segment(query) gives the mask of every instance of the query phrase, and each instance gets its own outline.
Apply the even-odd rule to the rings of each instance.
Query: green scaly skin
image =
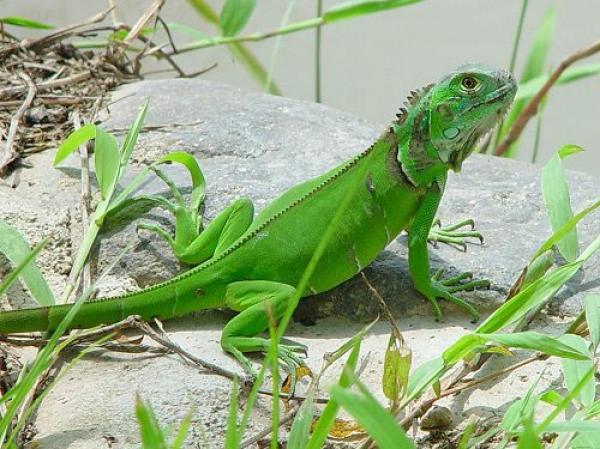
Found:
[[[253,372],[244,352],[268,350],[269,340],[258,336],[269,326],[268,308],[278,319],[282,314],[307,264],[331,221],[336,209],[352,186],[360,185],[322,256],[303,296],[308,296],[332,289],[361,271],[403,230],[408,231],[409,269],[416,288],[431,302],[436,318],[443,316],[437,299],[446,299],[465,309],[475,319],[477,310],[452,292],[480,285],[478,281],[460,283],[467,275],[442,280],[438,272],[431,278],[427,245],[435,215],[445,187],[448,170],[459,171],[464,160],[472,151],[478,139],[490,130],[508,110],[516,92],[516,82],[507,72],[475,65],[460,67],[435,84],[412,93],[389,129],[368,149],[325,174],[291,188],[268,206],[253,220],[253,204],[245,198],[235,201],[210,223],[207,228],[178,255],[182,261],[199,265],[169,280],[138,292],[112,298],[102,298],[84,304],[71,323],[69,328],[85,328],[116,322],[132,315],[140,315],[145,321],[153,318],[168,319],[204,309],[227,308],[240,312],[222,329],[221,346],[238,359],[247,372]],[[0,334],[55,329],[71,306],[58,305],[0,313]],[[280,345],[279,358],[291,367],[302,362],[296,354],[301,347]],[[464,237],[464,233],[449,227],[432,234],[435,240]]]

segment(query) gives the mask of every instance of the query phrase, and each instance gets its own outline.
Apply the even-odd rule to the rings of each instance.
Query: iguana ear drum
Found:
[[[454,115],[451,108],[450,107],[447,103],[442,103],[437,106],[437,112],[444,118],[450,120],[452,119]]]

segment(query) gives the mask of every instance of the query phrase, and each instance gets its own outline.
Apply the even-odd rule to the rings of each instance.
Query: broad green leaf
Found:
[[[501,306],[476,329],[476,333],[489,334],[495,332],[510,325],[518,321],[530,311],[543,304],[557,292],[580,268],[586,258],[581,257],[574,262],[563,265],[534,282],[507,301]],[[589,248],[594,252],[600,244],[600,237],[598,242],[592,243]]]
[[[56,28],[52,25],[36,21],[26,18],[18,16],[0,17],[0,22],[6,25],[10,25],[27,28],[36,29],[51,29]]]
[[[558,151],[542,169],[542,189],[543,197],[550,223],[554,233],[573,218],[573,214],[570,203],[569,190],[565,177],[562,162],[563,158],[583,150],[579,147],[574,145],[566,145]],[[575,227],[567,233],[564,236],[556,245],[560,252],[567,261],[571,262],[576,259],[578,248],[578,241]]]
[[[539,351],[549,355],[578,360],[590,360],[590,355],[587,349],[583,350],[579,347],[562,341],[550,336],[535,332],[519,332],[521,333],[491,334],[475,334],[484,340],[502,344],[510,347],[524,349]]]
[[[122,174],[129,161],[130,156],[135,146],[140,131],[143,125],[148,108],[149,102],[148,97],[144,102],[136,118],[131,126],[127,135],[123,143],[122,149],[120,153],[120,160],[121,172]]]
[[[373,13],[409,5],[411,4],[420,2],[422,0],[359,0],[355,1],[351,1],[334,6],[325,12],[322,16],[325,24],[354,17]]]
[[[563,85],[571,82],[589,77],[594,76],[600,73],[600,64],[596,63],[575,67],[570,67],[563,72],[556,82],[556,85]],[[549,78],[549,75],[543,74],[520,84],[514,101],[527,101],[533,97],[539,91]]]
[[[593,352],[595,352],[600,342],[600,294],[588,294],[584,299],[586,320],[588,327],[592,344]]]
[[[551,432],[600,432],[600,422],[596,421],[586,421],[579,419],[573,419],[568,421],[556,421],[547,425],[544,430]],[[592,445],[590,449],[594,447]]]
[[[386,397],[394,402],[402,398],[405,392],[408,383],[409,373],[411,367],[412,353],[409,348],[405,345],[403,341],[399,341],[395,334],[391,332],[384,359],[384,364],[382,384],[383,391]]]
[[[187,35],[187,36],[199,41],[205,39],[209,39],[209,36],[198,29],[184,24],[175,22],[172,22],[167,24],[168,31],[173,31],[181,33]]]
[[[220,18],[220,27],[224,36],[235,36],[243,29],[249,20],[253,12],[257,0],[226,0],[221,11]]]
[[[156,207],[160,207],[170,211],[175,211],[175,205],[164,198],[159,196],[137,196],[139,197],[129,198],[121,202],[117,205],[109,209],[104,216],[103,221],[102,232],[107,233],[116,232]]]
[[[450,346],[444,351],[442,355],[445,365],[451,366],[466,357],[486,341],[474,334],[466,334],[458,339],[455,343]]]
[[[525,418],[523,431],[518,439],[517,449],[542,449],[539,436],[537,435],[531,418],[530,417],[526,419]]]
[[[360,393],[354,393],[338,385],[334,385],[331,390],[331,398],[354,417],[376,443],[378,448],[385,449],[414,449],[415,447],[392,415],[380,405],[374,397],[356,380],[357,385],[359,385]]]
[[[38,304],[45,306],[55,304],[54,296],[41,272],[35,264],[35,259],[43,247],[48,243],[48,239],[42,240],[32,251],[21,234],[17,230],[0,220],[0,251],[13,265],[13,270],[0,283],[0,296],[4,294],[9,287],[20,277],[30,291],[32,296]]]
[[[579,433],[570,441],[569,449],[590,449],[595,447],[600,439],[600,427],[597,422],[581,421],[579,422],[587,425],[584,427],[596,427],[596,431],[583,430],[579,430]],[[577,423],[573,423],[572,425],[565,426],[567,429],[577,427]],[[577,430],[565,430],[568,432],[574,432]],[[571,421],[568,421],[564,424],[571,424]],[[558,430],[553,430],[558,432],[561,431],[559,426]],[[553,427],[552,423],[549,427]],[[561,424],[560,422],[555,424]]]
[[[430,360],[418,366],[409,377],[406,396],[404,402],[415,398],[426,388],[441,377],[446,370],[443,357],[438,357],[438,358]]]
[[[593,368],[593,364],[587,343],[582,337],[572,334],[564,334],[556,342],[566,344],[572,347],[577,348],[580,352],[585,353],[590,357],[588,360],[578,360],[562,359],[561,362],[563,370],[565,383],[571,393],[575,387],[589,370]],[[590,377],[588,381],[580,390],[576,397],[586,408],[593,404],[595,397],[595,385],[594,378]]]
[[[268,79],[268,73],[255,55],[243,44],[238,42],[229,44],[228,48],[233,55],[245,68],[248,73],[255,81],[260,86],[265,86]],[[199,15],[206,21],[211,24],[219,26],[219,17],[213,8],[204,0],[188,0],[188,2]],[[281,91],[275,83],[271,82],[269,86],[268,93],[275,95],[282,95]]]
[[[551,6],[545,13],[541,26],[537,31],[527,57],[524,69],[519,80],[520,84],[540,76],[545,72],[546,57],[548,53],[556,19],[556,14],[555,7]],[[517,100],[513,104],[499,134],[499,138],[503,137],[513,125],[527,104],[527,100]],[[507,157],[515,157],[517,150],[517,144],[513,143],[504,155]]]
[[[540,400],[549,404],[557,406],[558,405],[564,400],[564,397],[560,394],[554,390],[547,390],[549,391],[545,391],[540,397]]]
[[[571,231],[580,220],[599,207],[600,207],[600,200],[579,212],[560,228],[553,233],[554,234],[540,246],[532,258],[532,260],[538,257],[542,254],[548,251],[562,239],[566,235]]]
[[[95,166],[95,172],[101,194],[103,199],[109,199],[119,178],[120,170],[120,160],[118,143],[115,137],[99,128],[96,128],[96,134],[94,154]]]
[[[79,148],[79,146],[96,137],[96,126],[90,123],[89,123],[71,133],[63,143],[59,146],[52,166],[56,166],[68,156]]]
[[[185,166],[189,171],[192,181],[192,188],[190,209],[193,211],[197,211],[204,199],[205,195],[205,179],[201,170],[195,158],[191,155],[182,151],[175,151],[166,155],[159,160],[159,163],[165,163],[176,162]]]
[[[160,427],[157,419],[154,413],[148,404],[146,404],[139,396],[136,397],[135,412],[140,428],[140,432],[143,449],[167,449],[167,443],[164,435]]]
[[[307,445],[310,433],[310,430],[314,414],[313,390],[310,390],[294,419],[290,432],[287,439],[287,449],[305,449]]]

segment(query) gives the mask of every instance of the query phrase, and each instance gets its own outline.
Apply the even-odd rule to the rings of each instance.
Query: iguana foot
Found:
[[[467,219],[460,222],[445,226],[442,226],[439,218],[436,218],[433,223],[428,236],[428,242],[432,243],[434,247],[437,247],[437,243],[440,242],[455,246],[466,252],[467,249],[466,238],[474,238],[479,239],[480,243],[483,244],[484,239],[481,233],[474,229],[474,221],[471,219]],[[470,227],[470,230],[460,230],[465,227]]]
[[[467,312],[472,317],[472,321],[475,322],[479,320],[479,314],[475,307],[461,298],[453,294],[454,292],[472,290],[479,287],[489,288],[491,283],[487,280],[479,279],[473,279],[472,273],[465,272],[458,275],[442,279],[443,269],[439,269],[431,278],[431,295],[426,295],[432,304],[433,310],[437,320],[441,320],[443,315],[442,311],[438,303],[437,299],[442,298],[455,304]],[[467,282],[462,282],[465,280],[470,280]]]
[[[262,352],[266,354],[270,349],[271,343],[268,339],[257,337],[231,337],[226,343],[222,342],[223,349],[231,354],[240,364],[248,376],[255,380],[257,374],[250,361],[244,354],[246,352]],[[306,355],[307,351],[306,346],[294,342],[294,344],[280,344],[277,348],[277,357],[286,367],[286,369],[289,373],[292,380],[292,386],[295,383],[296,367],[305,366],[305,362],[298,354]]]

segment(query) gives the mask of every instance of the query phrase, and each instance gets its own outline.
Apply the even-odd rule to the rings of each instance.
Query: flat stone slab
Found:
[[[258,210],[290,186],[320,174],[368,146],[384,128],[321,105],[242,91],[233,87],[200,80],[169,80],[134,83],[116,91],[109,116],[102,126],[116,132],[130,125],[146,97],[151,97],[146,125],[159,126],[141,134],[127,178],[133,177],[144,165],[173,150],[187,150],[198,159],[207,180],[206,216],[210,218],[235,198],[250,197]],[[231,384],[228,380],[196,370],[172,355],[118,354],[99,351],[77,363],[49,394],[38,413],[36,442],[43,448],[95,448],[105,444],[103,438],[114,437],[118,448],[140,447],[133,411],[135,393],[150,401],[163,423],[179,422],[192,406],[196,411],[187,447],[218,447],[224,432]],[[485,237],[485,245],[471,244],[466,254],[444,245],[430,251],[432,266],[453,273],[468,271],[492,281],[492,289],[465,294],[485,314],[497,307],[533,252],[551,234],[540,193],[539,167],[514,161],[475,155],[465,162],[462,174],[452,175],[439,213],[445,224],[472,217]],[[24,231],[32,244],[50,233],[52,242],[39,261],[55,292],[60,293],[81,232],[79,221],[79,161],[73,157],[59,171],[51,168],[52,154],[43,153],[31,158],[33,169],[23,171],[18,189],[0,188],[0,216]],[[406,240],[402,235],[364,272],[394,312],[413,352],[415,366],[439,355],[450,343],[474,327],[467,316],[445,303],[446,321],[435,323],[429,305],[414,290],[408,274]],[[359,276],[328,293],[303,300],[286,335],[309,346],[308,364],[316,371],[320,367],[323,354],[334,349],[380,313],[378,303]],[[101,288],[102,294],[116,294],[150,285],[173,276],[179,269],[166,244],[144,233],[145,242],[124,258]],[[558,363],[531,365],[497,384],[486,385],[452,403],[453,411],[463,418],[472,413],[492,414],[504,409],[545,366],[543,386],[560,377]],[[231,314],[218,311],[210,311],[165,323],[169,335],[183,347],[206,360],[236,370],[238,366],[219,349],[220,330]],[[580,310],[583,295],[600,287],[600,263],[596,254],[560,293],[551,307],[534,325],[541,330],[557,334],[563,315],[572,316]],[[389,326],[384,321],[374,326],[362,347],[372,355],[362,378],[379,397],[383,355],[389,334]],[[581,173],[567,172],[575,212],[590,204],[600,191],[600,180]],[[124,247],[138,240],[134,226],[107,237],[100,245],[98,267],[105,267]],[[600,220],[590,216],[578,226],[582,248],[600,233]],[[269,398],[263,398],[254,414],[250,434],[269,423]],[[166,168],[178,185],[190,185],[187,173],[175,167]],[[164,184],[154,179],[143,186],[143,193],[166,192]],[[325,386],[335,380],[337,366],[324,381]],[[164,222],[168,216],[154,211],[153,218]]]

